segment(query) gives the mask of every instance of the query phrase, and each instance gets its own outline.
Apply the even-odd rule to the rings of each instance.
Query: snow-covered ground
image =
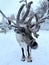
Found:
[[[17,41],[16,40],[15,33],[11,31],[7,32],[7,34],[1,33],[0,34],[0,65],[49,65],[49,31],[41,31],[40,29],[39,33],[40,35],[38,39],[37,40],[37,41],[39,45],[38,49],[34,50],[32,50],[32,55],[31,53],[33,62],[31,63],[26,61],[24,62],[21,61],[21,49]]]

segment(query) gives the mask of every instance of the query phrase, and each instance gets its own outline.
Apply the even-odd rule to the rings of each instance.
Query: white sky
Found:
[[[19,9],[19,7],[22,5],[18,2],[21,0],[0,0],[0,10],[2,10],[4,14],[8,17],[12,14],[16,15]],[[38,2],[42,0],[27,0],[29,3],[29,1],[33,1],[33,5],[32,5],[35,10],[36,8],[40,3]],[[0,23],[2,19],[2,15],[0,13]]]
[[[6,15],[9,16],[9,15],[13,14],[13,13],[16,14],[17,11],[17,12],[20,6],[20,3],[19,2],[20,0],[0,0],[0,10],[2,10]],[[34,6],[36,6],[39,0],[32,0],[34,2]],[[27,1],[30,1],[30,0]],[[36,4],[36,5],[35,4]]]

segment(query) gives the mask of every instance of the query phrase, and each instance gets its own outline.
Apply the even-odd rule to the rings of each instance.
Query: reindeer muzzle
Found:
[[[31,48],[33,49],[37,49],[38,48],[38,44],[35,40],[35,42],[31,42],[30,45]]]

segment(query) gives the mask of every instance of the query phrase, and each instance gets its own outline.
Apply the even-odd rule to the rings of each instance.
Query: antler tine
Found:
[[[27,24],[27,26],[31,27],[31,23],[32,19],[34,16],[31,16],[28,20],[28,21],[23,24]]]
[[[10,20],[0,9],[0,12],[3,16],[4,17],[9,21],[10,21],[15,25],[17,24],[13,22],[11,18]]]
[[[29,2],[27,6],[27,10],[25,14],[22,19],[24,21],[28,15],[30,10],[30,7],[33,2],[31,2],[33,1]]]
[[[36,28],[38,29],[37,32],[40,28],[40,25],[38,24],[36,24]],[[35,14],[36,22],[37,23],[38,22],[38,18],[37,14]]]
[[[37,24],[38,22],[38,18],[37,14],[34,14],[34,15],[36,19],[36,28],[39,24]],[[34,22],[32,26],[31,24],[31,28],[34,27],[35,23]]]
[[[31,28],[34,27],[34,26],[44,22],[46,22],[43,20],[48,19],[49,19],[49,14],[48,16],[43,18],[42,16],[42,18],[38,20],[38,22],[33,24],[31,27]]]
[[[20,14],[24,6],[24,3],[20,8],[17,15],[17,24],[20,18]]]
[[[32,19],[35,15],[36,21],[37,24],[38,20],[37,14],[34,14],[34,16],[31,16],[27,22],[24,23],[27,24],[31,27],[33,26],[31,25],[30,24]],[[38,25],[39,24],[35,25],[38,26]],[[34,24],[33,25],[34,27]]]
[[[0,12],[3,16],[4,17],[7,19],[8,19],[2,11],[0,9]]]
[[[37,13],[36,15],[35,13],[36,23],[38,20]]]
[[[21,0],[20,3],[23,2],[25,2],[27,8],[27,0]]]

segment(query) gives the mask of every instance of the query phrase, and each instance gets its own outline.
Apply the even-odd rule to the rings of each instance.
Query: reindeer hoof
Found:
[[[25,61],[25,57],[22,57],[21,61]]]
[[[30,61],[26,61],[28,62],[32,62],[32,60],[28,60]]]
[[[27,57],[27,62],[32,62],[32,60],[30,56],[28,59]]]

